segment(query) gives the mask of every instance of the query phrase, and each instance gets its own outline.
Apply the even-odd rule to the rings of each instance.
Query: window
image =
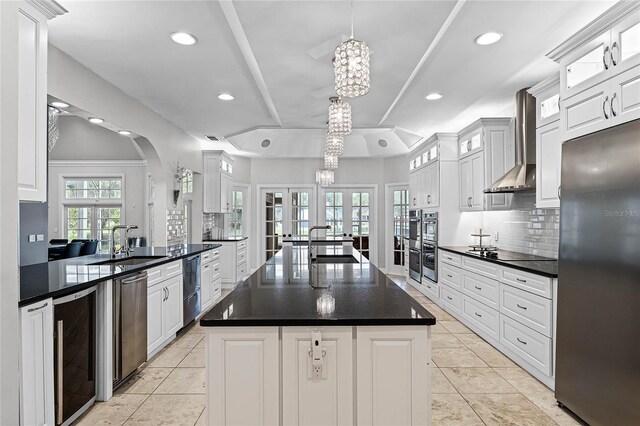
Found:
[[[394,235],[393,242],[393,259],[394,265],[404,265],[404,254],[403,237],[408,235],[408,211],[409,207],[407,190],[393,190],[393,231]]]
[[[243,223],[243,207],[244,195],[242,191],[238,190],[234,190],[232,193],[232,198],[231,213],[229,223],[229,236],[236,237],[240,237],[244,236]]]
[[[331,226],[331,229],[326,231],[327,236],[342,236],[344,232],[343,203],[343,192],[327,192],[325,195],[325,220],[326,224]]]
[[[352,232],[354,240],[354,245],[368,260],[369,256],[369,244],[370,222],[370,213],[369,192],[353,192],[352,197]]]
[[[110,231],[114,226],[122,224],[121,220],[122,216],[123,184],[121,177],[114,178],[100,177],[84,177],[82,178],[65,178],[64,182],[65,190],[63,203],[64,209],[64,229],[65,235],[69,240],[80,239],[93,239],[99,241],[98,252],[108,252],[110,241]],[[120,232],[115,232],[118,241]]]
[[[291,199],[291,234],[299,236],[304,236],[308,235],[310,226],[309,222],[310,196],[310,192],[299,191],[290,191]]]
[[[182,193],[185,194],[189,194],[193,193],[193,173],[191,170],[187,169],[183,169],[181,181],[182,183]]]

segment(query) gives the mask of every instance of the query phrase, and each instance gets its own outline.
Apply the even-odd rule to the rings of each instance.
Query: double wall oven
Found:
[[[434,282],[437,282],[437,260],[438,250],[437,246],[438,236],[438,214],[435,212],[424,212],[422,221],[423,227],[422,254],[422,276]]]
[[[422,211],[418,209],[409,211],[409,277],[418,282],[421,282],[422,272],[422,256],[421,252],[422,248]]]

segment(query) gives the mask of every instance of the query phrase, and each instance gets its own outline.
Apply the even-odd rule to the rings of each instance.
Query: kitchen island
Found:
[[[324,246],[313,248],[318,257],[309,269],[308,251],[306,246],[286,246],[200,319],[200,323],[206,330],[207,404],[209,425],[248,424],[414,424],[427,425],[431,423],[431,389],[430,378],[431,326],[435,324],[435,317],[358,252],[349,246]]]

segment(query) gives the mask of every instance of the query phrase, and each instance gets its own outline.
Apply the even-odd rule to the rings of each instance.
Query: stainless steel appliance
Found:
[[[557,308],[557,364],[555,394],[557,400],[591,425],[640,425],[640,129],[640,119],[632,122],[563,143],[558,297]]]
[[[183,275],[184,279],[183,284],[183,326],[185,326],[196,318],[197,315],[201,313],[200,302],[201,280],[200,274],[201,272],[201,263],[200,254],[183,259]]]
[[[426,212],[423,216],[423,224],[424,230],[422,248],[422,273],[424,277],[434,282],[437,282],[437,261],[438,249],[437,245],[438,237],[438,213],[434,212]]]
[[[95,400],[96,394],[96,286],[88,289],[54,300],[54,331],[55,413],[55,418],[56,425],[69,425],[91,406]]]
[[[417,282],[421,282],[422,272],[422,211],[418,209],[409,210],[409,276]]]
[[[147,361],[147,272],[143,271],[114,280],[113,291],[113,378],[114,388]]]

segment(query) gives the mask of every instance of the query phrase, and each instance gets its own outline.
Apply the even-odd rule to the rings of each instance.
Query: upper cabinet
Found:
[[[514,139],[512,123],[512,118],[482,118],[468,126],[459,133],[458,143],[459,165],[459,205],[460,211],[507,210],[511,207],[512,194],[484,194],[484,189],[488,188],[494,181],[501,177],[515,165]]]
[[[409,181],[410,208],[436,208],[440,206],[440,192],[441,182],[442,162],[457,162],[457,135],[452,133],[436,133],[421,144],[419,148],[410,153],[409,158],[409,168],[410,170]]]
[[[231,211],[233,183],[232,172],[233,174],[233,163],[230,157],[222,151],[203,151],[203,166],[204,180],[203,191],[203,211],[206,213],[228,213]]]
[[[560,63],[560,131],[562,141],[567,140],[640,118],[640,2],[619,2],[549,54],[550,58]]]
[[[18,6],[18,65],[19,71],[18,92],[18,196],[20,201],[45,202],[47,197],[47,49],[48,43],[47,20],[67,12],[54,1],[34,0],[27,2],[20,2]]]

